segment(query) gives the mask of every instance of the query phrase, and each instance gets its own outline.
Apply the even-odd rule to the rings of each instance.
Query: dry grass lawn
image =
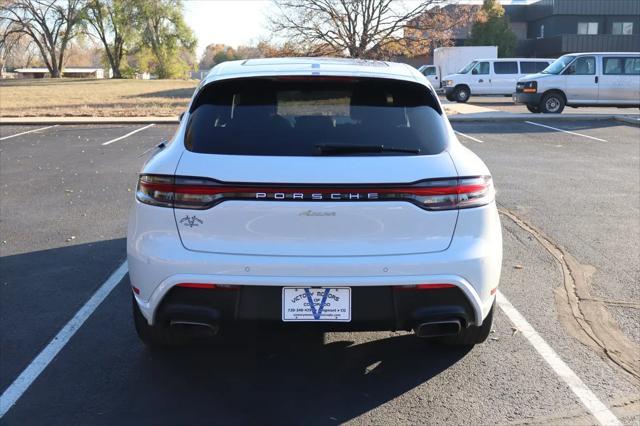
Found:
[[[184,110],[198,82],[197,80],[100,80],[56,79],[28,80],[0,80],[0,117],[91,116],[97,117],[176,116]]]

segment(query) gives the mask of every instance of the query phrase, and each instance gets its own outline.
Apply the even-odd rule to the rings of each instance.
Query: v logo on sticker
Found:
[[[316,309],[311,292],[308,288],[305,288],[305,294],[309,303],[313,316],[315,320],[319,320],[321,317],[322,311],[325,305],[330,289],[328,288],[324,290],[324,293],[320,302],[317,311]]]

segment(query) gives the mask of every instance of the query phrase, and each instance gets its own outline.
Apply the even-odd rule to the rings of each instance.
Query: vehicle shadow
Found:
[[[144,367],[148,378],[141,378],[141,382],[156,381],[166,389],[184,396],[188,392],[189,398],[181,398],[180,417],[175,419],[181,423],[200,423],[209,408],[216,415],[209,420],[218,424],[336,424],[351,420],[425,383],[460,360],[469,352],[469,348],[455,348],[432,345],[409,334],[405,334],[359,343],[347,340],[324,343],[322,334],[304,334],[289,332],[271,333],[246,335],[233,339],[227,338],[205,344],[193,344],[167,352],[153,354]],[[146,385],[137,395],[149,395],[149,389]],[[170,401],[163,395],[164,402]]]
[[[7,254],[8,249],[3,249],[0,256],[0,371],[0,388],[4,389],[37,354],[91,296],[125,258],[125,238],[115,239],[60,247],[18,254]]]
[[[173,89],[163,90],[154,92],[132,95],[134,96],[127,96],[124,98],[132,98],[136,99],[143,98],[181,98],[190,99],[194,92],[196,86],[192,87]]]

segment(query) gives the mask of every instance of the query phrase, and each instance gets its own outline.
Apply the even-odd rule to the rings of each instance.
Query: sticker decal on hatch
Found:
[[[203,221],[195,216],[195,215],[191,216],[187,215],[178,222],[188,227],[192,228],[198,226],[200,225],[198,224],[203,224]]]

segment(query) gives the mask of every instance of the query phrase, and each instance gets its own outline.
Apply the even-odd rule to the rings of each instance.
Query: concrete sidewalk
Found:
[[[614,120],[640,126],[640,117],[636,114],[554,114],[512,113],[463,104],[455,105],[445,104],[444,108],[450,122],[471,122],[510,121],[534,120],[539,121],[559,121]],[[25,125],[84,124],[177,124],[179,121],[178,117],[13,117],[0,117],[0,125]]]
[[[446,101],[442,104],[450,122],[476,122],[500,120],[501,121],[523,121],[521,120],[551,121],[616,120],[630,124],[640,124],[640,115],[635,113],[599,112],[579,113],[549,114],[517,113],[484,107],[477,105],[461,103],[450,103]]]

